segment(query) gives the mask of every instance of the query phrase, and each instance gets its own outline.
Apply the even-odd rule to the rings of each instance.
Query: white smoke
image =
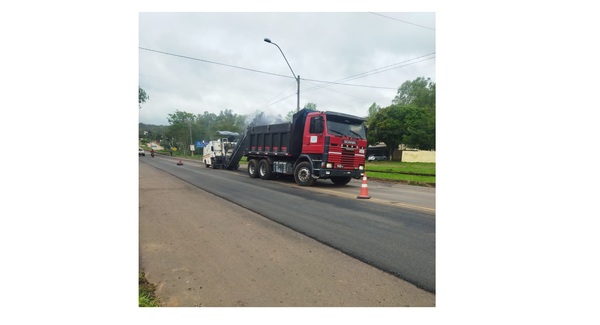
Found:
[[[255,116],[252,118],[248,117],[246,121],[247,126],[248,125],[256,126],[274,124],[289,122],[286,119],[279,114],[275,115],[274,113],[266,112],[257,112]]]

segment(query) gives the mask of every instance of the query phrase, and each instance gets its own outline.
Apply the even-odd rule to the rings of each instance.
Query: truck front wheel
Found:
[[[302,162],[297,165],[294,171],[294,177],[297,184],[301,186],[310,186],[314,185],[316,181],[312,176],[312,172],[310,163],[305,161],[306,162]]]
[[[340,186],[345,185],[351,181],[351,177],[332,177],[331,180],[334,184]]]
[[[248,161],[248,173],[249,177],[253,178],[257,178],[258,176],[258,163],[256,159],[252,159]]]

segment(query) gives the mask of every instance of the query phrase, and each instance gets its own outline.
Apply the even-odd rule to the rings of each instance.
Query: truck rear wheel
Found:
[[[272,175],[272,170],[268,160],[267,159],[263,159],[259,162],[258,171],[259,175],[261,179],[266,180],[271,179]]]
[[[249,177],[253,178],[257,178],[258,176],[258,162],[256,159],[252,159],[248,161],[248,173]]]
[[[314,185],[316,181],[312,176],[312,171],[310,163],[305,161],[306,162],[302,162],[297,165],[294,171],[294,177],[297,184],[301,186],[310,186]]]

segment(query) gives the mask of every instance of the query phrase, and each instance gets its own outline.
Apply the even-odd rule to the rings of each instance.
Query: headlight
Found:
[[[364,170],[364,166],[363,165],[359,165],[359,170]]]
[[[333,164],[328,162],[326,165],[326,168],[330,169],[333,168]]]

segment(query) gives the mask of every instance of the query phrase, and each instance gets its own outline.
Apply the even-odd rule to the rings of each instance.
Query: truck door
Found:
[[[324,127],[325,123],[324,119],[322,115],[317,115],[313,116],[309,116],[309,121],[305,125],[304,139],[303,144],[303,148],[302,152],[306,154],[310,154],[314,153],[318,154],[322,154],[324,149]]]

